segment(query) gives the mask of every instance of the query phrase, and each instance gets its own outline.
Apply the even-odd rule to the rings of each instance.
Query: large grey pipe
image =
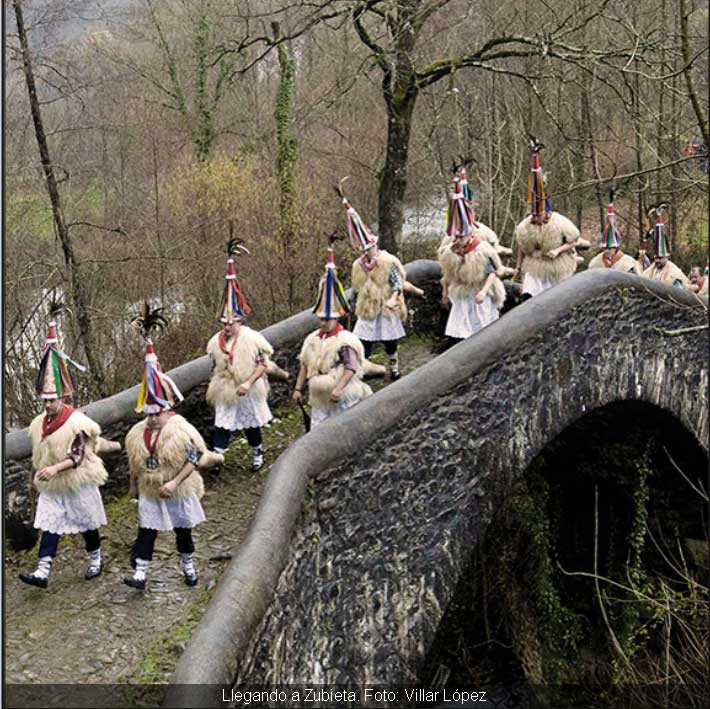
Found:
[[[267,478],[260,502],[244,541],[223,575],[214,596],[184,653],[172,678],[165,707],[210,707],[223,705],[219,686],[231,686],[235,681],[239,659],[247,649],[252,634],[268,609],[280,575],[288,560],[291,538],[300,514],[308,480],[397,426],[399,421],[468,379],[475,373],[501,358],[504,353],[517,350],[525,341],[545,331],[569,310],[578,307],[588,307],[607,290],[634,288],[689,306],[707,305],[707,299],[701,300],[687,292],[634,276],[614,271],[599,270],[585,272],[532,299],[436,359],[337,417],[326,421],[290,446],[275,462]]]
[[[132,414],[138,396],[139,384],[117,394],[91,403],[80,409],[101,426],[106,427],[123,419]],[[308,309],[264,329],[262,333],[275,349],[304,338],[307,334],[318,326],[318,320]],[[209,379],[211,364],[208,356],[203,356],[179,366],[168,372],[184,395]],[[27,458],[31,455],[31,445],[27,428],[5,434],[4,441],[5,455],[7,459],[16,460]],[[437,262],[423,260],[417,260],[406,265],[407,278],[414,283],[420,283],[437,276],[440,272]]]

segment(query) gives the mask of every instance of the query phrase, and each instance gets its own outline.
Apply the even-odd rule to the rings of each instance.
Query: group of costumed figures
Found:
[[[206,519],[200,500],[205,489],[200,471],[222,465],[233,432],[243,431],[252,450],[252,470],[259,470],[265,462],[261,428],[270,421],[268,376],[289,377],[272,362],[273,348],[261,334],[244,324],[251,311],[235,273],[235,258],[244,247],[230,239],[225,288],[219,313],[222,329],[209,340],[206,351],[214,363],[206,397],[215,412],[212,450],[195,427],[173,410],[184,398],[173,380],[163,372],[150,337],[166,325],[160,309],[152,310],[146,303],[134,321],[144,340],[144,371],[135,412],[146,415],[126,435],[130,495],[138,498],[138,532],[130,557],[133,573],[123,579],[128,586],[144,590],[158,532],[173,531],[186,585],[198,583],[192,529]],[[400,378],[397,343],[405,336],[405,292],[423,297],[423,291],[407,282],[403,266],[395,256],[378,247],[378,240],[343,194],[341,184],[337,187],[345,209],[351,245],[361,254],[352,264],[351,281],[353,298],[350,302],[337,275],[334,257],[335,234],[329,238],[326,265],[313,311],[321,326],[306,337],[299,355],[300,366],[292,397],[301,407],[304,385],[308,384],[312,426],[316,426],[373,394],[364,378],[371,373],[384,374],[386,369],[368,361],[375,343],[383,343],[388,359],[387,373],[392,381]],[[450,306],[445,333],[453,342],[469,337],[498,318],[506,296],[503,280],[522,272],[522,298],[531,298],[574,275],[580,260],[576,249],[589,247],[572,221],[549,208],[539,156],[541,145],[533,142],[528,192],[529,215],[515,228],[516,268],[505,267],[500,257],[514,253],[501,245],[495,232],[476,219],[464,164],[455,168],[454,186],[447,213],[446,233],[439,248],[443,302]],[[76,385],[70,367],[84,369],[59,348],[56,321],[51,317],[35,390],[44,403],[44,411],[29,424],[37,501],[34,527],[41,530],[37,569],[19,578],[30,585],[46,589],[61,535],[82,533],[89,559],[85,577],[88,581],[102,574],[100,527],[107,523],[99,488],[109,477],[100,455],[120,451],[120,444],[102,439],[99,425],[69,404]],[[655,255],[652,264],[641,251],[638,260],[623,253],[612,195],[601,243],[602,251],[588,266],[632,273],[708,295],[708,272],[693,271],[690,279],[670,261],[661,208],[656,210],[654,227]],[[351,312],[353,302],[357,321],[352,333],[339,320]]]

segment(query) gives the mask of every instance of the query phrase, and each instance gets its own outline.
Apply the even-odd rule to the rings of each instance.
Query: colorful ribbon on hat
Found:
[[[35,389],[38,394],[49,393],[44,391],[44,384],[46,375],[50,372],[55,386],[55,390],[57,397],[62,397],[75,391],[76,385],[72,375],[69,369],[69,364],[82,372],[86,371],[86,367],[77,363],[64,353],[52,344],[46,347],[41,360]]]
[[[471,202],[465,196],[461,179],[457,177],[454,180],[454,192],[451,196],[447,210],[447,215],[446,232],[449,237],[461,236],[468,236],[471,232],[474,226],[476,226]]]
[[[614,209],[613,204],[609,204],[605,228],[602,237],[602,245],[604,249],[619,248],[621,245],[621,236],[618,228],[618,224]]]
[[[346,198],[343,198],[343,203],[346,209],[346,215],[348,230],[352,246],[359,251],[363,251],[370,246],[376,243],[377,239],[372,233],[363,221],[358,213],[350,204]]]
[[[218,320],[226,315],[227,318],[236,316],[243,318],[247,316],[252,312],[243,294],[238,279],[231,279],[226,283],[220,308],[218,312]]]
[[[162,371],[159,361],[155,357],[154,361],[146,361],[143,378],[139,392],[136,408],[136,413],[141,413],[146,405],[155,404],[164,409],[173,407],[177,403],[183,400],[183,396],[172,379]]]
[[[661,214],[659,213],[656,218],[656,222],[654,226],[654,238],[655,256],[659,258],[669,257],[670,253],[665,236],[663,219]]]
[[[550,204],[545,191],[544,178],[544,174],[540,164],[538,152],[533,152],[532,157],[531,171],[528,177],[528,205],[531,216],[531,223],[540,225],[548,222],[551,211]]]

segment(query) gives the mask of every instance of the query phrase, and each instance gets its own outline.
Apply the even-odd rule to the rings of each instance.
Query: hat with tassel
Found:
[[[346,214],[349,238],[352,246],[357,252],[363,252],[377,245],[378,239],[377,235],[373,234],[357,212],[350,204],[343,191],[342,186],[348,177],[341,179],[335,188],[346,210]]]
[[[528,180],[528,206],[530,213],[532,223],[538,225],[546,224],[549,220],[551,212],[550,204],[545,192],[545,180],[543,171],[540,164],[540,158],[539,153],[544,148],[544,144],[531,136],[530,138],[531,160],[531,170]]]
[[[156,308],[152,309],[146,301],[141,307],[141,313],[131,321],[139,330],[145,341],[145,355],[143,376],[135,409],[136,413],[155,414],[172,408],[183,400],[183,396],[174,381],[167,375],[163,373],[162,368],[155,353],[153,343],[150,337],[151,333],[163,330],[167,322],[162,313],[163,308]]]
[[[670,250],[665,233],[665,229],[663,217],[663,211],[667,210],[668,204],[662,203],[655,208],[656,217],[655,221],[653,234],[654,238],[654,252],[656,258],[666,258],[670,256]]]
[[[219,320],[224,323],[231,323],[236,319],[244,319],[252,312],[244,296],[235,272],[235,257],[241,253],[250,253],[236,238],[230,238],[227,247],[228,255],[226,281],[220,308],[217,315]]]
[[[36,393],[43,399],[48,400],[66,397],[75,393],[76,385],[70,370],[70,365],[82,372],[86,371],[86,367],[77,363],[61,350],[58,338],[56,317],[63,311],[68,310],[58,301],[53,298],[49,307],[50,320],[48,324],[48,331],[42,356],[40,362],[38,375],[35,387]]]
[[[606,221],[600,244],[605,249],[609,249],[620,248],[621,244],[621,236],[618,227],[617,220],[614,209],[614,203],[615,188],[611,187],[609,193],[609,202]]]
[[[328,237],[327,261],[324,274],[320,281],[318,297],[312,312],[321,319],[337,319],[351,312],[344,289],[337,276],[337,271],[334,261],[334,252],[333,245],[336,240],[343,238],[334,233]]]

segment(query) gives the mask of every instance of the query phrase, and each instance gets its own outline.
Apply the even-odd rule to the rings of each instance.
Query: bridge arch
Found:
[[[297,442],[274,465],[248,538],[233,561],[176,672],[175,683],[347,683],[406,682],[415,679],[473,548],[478,543],[493,514],[495,496],[503,494],[547,444],[587,413],[618,401],[646,402],[670,413],[702,442],[707,440],[707,336],[670,338],[665,332],[706,321],[706,304],[687,294],[622,273],[584,273],[519,307],[472,338]],[[205,705],[197,695],[168,696],[174,706]],[[197,658],[218,657],[207,669]]]
[[[627,586],[636,569],[640,579],[663,576],[679,588],[686,584],[684,568],[703,577],[704,560],[696,551],[705,545],[707,504],[701,492],[708,472],[707,450],[690,430],[667,411],[641,400],[615,401],[587,413],[567,427],[538,454],[507,493],[495,501],[495,512],[480,544],[472,549],[429,649],[417,671],[416,683],[422,686],[516,687],[522,684],[596,684],[609,669],[613,655],[607,621],[619,636],[632,631],[619,618],[624,616],[622,609],[645,606],[635,595],[601,581],[598,587],[615,600],[605,602],[606,618],[601,614],[593,573]],[[649,531],[637,537],[639,522]]]

